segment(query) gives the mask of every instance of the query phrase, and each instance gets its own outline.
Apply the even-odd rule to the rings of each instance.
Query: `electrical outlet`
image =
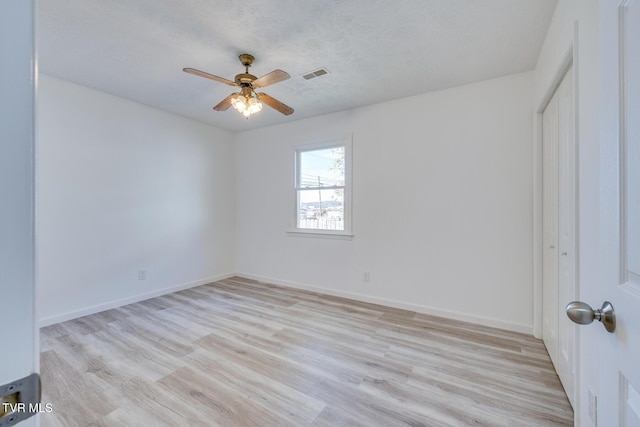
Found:
[[[589,388],[588,391],[588,410],[589,416],[592,421],[594,426],[597,426],[597,397],[593,390]]]
[[[368,283],[370,280],[370,273],[368,272],[364,272],[363,275],[362,281]]]
[[[145,280],[146,278],[146,271],[144,270],[138,270],[138,280]]]

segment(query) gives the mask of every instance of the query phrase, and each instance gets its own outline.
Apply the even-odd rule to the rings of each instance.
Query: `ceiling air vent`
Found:
[[[325,75],[329,73],[325,68],[321,68],[305,74],[302,77],[307,80],[308,80],[319,77]]]

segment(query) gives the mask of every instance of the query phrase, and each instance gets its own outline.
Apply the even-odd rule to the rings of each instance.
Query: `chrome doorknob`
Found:
[[[611,303],[607,301],[604,302],[601,309],[592,310],[592,307],[585,303],[580,301],[573,301],[566,306],[566,312],[569,318],[575,323],[584,325],[589,324],[596,320],[600,321],[608,332],[612,333],[615,331],[616,323],[615,311]]]

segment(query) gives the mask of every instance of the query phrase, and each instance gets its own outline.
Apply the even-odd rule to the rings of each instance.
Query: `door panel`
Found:
[[[631,288],[640,292],[640,286],[637,279],[640,275],[640,192],[638,188],[640,184],[640,23],[640,5],[638,1],[633,1],[624,9],[621,17],[623,21],[622,41],[623,55],[621,62],[623,71],[622,86],[624,90],[622,102],[622,138],[623,150],[626,158],[624,168],[623,194],[627,197],[623,202],[625,219],[624,225],[626,229],[626,256],[624,260],[626,265],[626,280]]]
[[[640,426],[640,391],[630,384],[627,378],[623,376],[621,379],[622,389],[622,404],[621,413],[622,425],[627,426]]]

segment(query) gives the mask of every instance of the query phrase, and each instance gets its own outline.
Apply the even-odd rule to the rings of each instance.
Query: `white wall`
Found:
[[[523,73],[485,82],[241,133],[236,136],[237,231],[236,270],[243,276],[437,314],[530,333],[532,329],[532,185],[533,73]],[[293,149],[295,145],[353,133],[354,166],[353,241],[294,237],[286,235],[293,207],[292,174]],[[364,271],[370,272],[370,284],[360,281]]]
[[[47,76],[41,78],[39,107],[38,282],[42,324],[47,324],[227,276],[237,271],[240,275],[531,333],[532,258],[532,73],[524,73],[480,83],[233,135],[203,124]],[[293,145],[353,134],[354,148],[354,239],[349,241],[287,236],[293,203],[292,180]],[[370,284],[360,281],[365,270],[371,273]],[[146,270],[147,280],[138,281],[138,269]]]
[[[39,96],[38,182],[37,209],[37,277],[41,324],[49,324],[223,277],[234,272],[235,242],[235,196],[233,135],[198,122],[43,75],[40,79]],[[138,280],[138,269],[146,270],[146,280]]]

